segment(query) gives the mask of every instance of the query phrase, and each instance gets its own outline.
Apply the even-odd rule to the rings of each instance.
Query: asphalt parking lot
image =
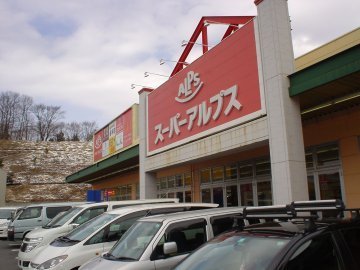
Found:
[[[16,259],[20,245],[20,243],[17,243],[12,241],[0,240],[0,269],[7,270],[20,270],[17,266],[17,261]]]

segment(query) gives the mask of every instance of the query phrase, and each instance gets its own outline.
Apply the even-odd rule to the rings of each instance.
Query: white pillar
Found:
[[[289,96],[289,80],[287,76],[294,72],[294,59],[291,35],[291,29],[287,3],[287,0],[258,0],[254,2],[257,6],[258,15],[257,19],[260,45],[261,51],[261,59],[263,70],[266,106],[269,132],[269,141],[272,175],[272,182],[273,204],[284,204],[296,200],[307,200],[308,196],[307,179],[303,138],[299,101]]]
[[[139,178],[140,199],[145,199],[156,198],[156,179],[154,174],[145,171],[147,140],[147,101],[146,103],[147,95],[153,90],[145,88],[139,91],[139,151]]]
[[[0,207],[5,206],[6,187],[6,176],[7,176],[4,170],[0,168]]]

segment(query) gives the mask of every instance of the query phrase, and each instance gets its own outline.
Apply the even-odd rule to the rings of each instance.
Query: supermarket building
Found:
[[[205,202],[214,202],[224,206],[282,204],[294,200],[342,198],[348,207],[360,207],[360,91],[360,32],[359,28],[294,60],[287,3],[283,0],[265,1],[255,1],[258,11],[257,17],[202,17],[191,40],[195,41],[201,33],[204,45],[207,41],[205,23],[229,23],[229,29],[220,43],[209,50],[204,47],[204,54],[188,66],[182,65],[191,47],[191,43],[186,47],[169,80],[156,89],[142,89],[139,93],[139,104],[131,107],[131,116],[125,117],[129,110],[118,117],[123,123],[117,125],[116,119],[94,135],[94,165],[67,177],[67,182],[85,182],[93,184],[93,188],[105,191],[109,198],[126,199],[164,197],[177,197],[184,201]],[[101,155],[96,150],[96,145],[102,149]]]

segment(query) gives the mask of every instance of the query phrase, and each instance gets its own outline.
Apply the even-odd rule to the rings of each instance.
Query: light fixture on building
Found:
[[[207,47],[211,47],[213,45],[199,43],[187,41],[185,40],[183,40],[181,46],[183,47],[187,45],[188,44],[194,44],[203,46]]]
[[[170,62],[177,63],[185,65],[189,65],[189,63],[185,62],[170,60],[160,59],[160,65],[162,65],[167,62]]]
[[[131,89],[135,89],[136,87],[147,88],[151,89],[151,87],[141,85],[137,84],[131,84]]]
[[[144,72],[144,77],[150,77],[148,76],[153,75],[165,77],[169,77],[169,76],[161,74],[148,72]]]
[[[207,27],[211,24],[215,24],[226,25],[235,27],[239,28],[239,25],[232,24],[220,22],[205,20],[204,22],[204,26]]]

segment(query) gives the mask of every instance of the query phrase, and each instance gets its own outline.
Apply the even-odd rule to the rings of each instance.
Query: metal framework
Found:
[[[202,17],[190,39],[185,47],[183,52],[180,57],[170,76],[171,77],[173,76],[184,68],[184,63],[186,63],[186,60],[194,45],[200,34],[202,34],[202,44],[203,54],[208,51],[208,42],[207,25],[208,23],[213,24],[224,24],[229,25],[223,36],[221,40],[225,39],[227,37],[240,27],[238,25],[243,25],[251,20],[256,16],[205,16],[207,17]]]

